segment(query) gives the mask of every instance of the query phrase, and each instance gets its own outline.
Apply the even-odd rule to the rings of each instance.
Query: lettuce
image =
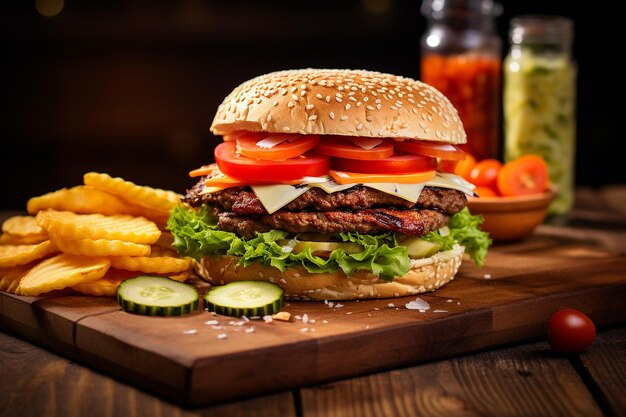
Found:
[[[231,232],[219,230],[217,226],[217,220],[211,213],[210,207],[203,205],[198,210],[180,205],[173,210],[167,224],[174,237],[173,245],[182,255],[191,257],[197,260],[207,255],[233,255],[239,257],[241,265],[246,266],[258,261],[265,266],[274,266],[282,272],[291,267],[300,265],[311,273],[335,272],[340,267],[348,276],[358,270],[370,271],[386,281],[390,281],[395,277],[405,275],[411,267],[406,247],[397,244],[395,233],[372,235],[356,233],[336,233],[335,238],[345,242],[355,242],[365,249],[357,254],[348,254],[341,249],[333,251],[327,259],[313,255],[310,247],[296,254],[287,250],[276,241],[291,238],[288,232],[275,230],[262,233],[251,239],[245,239]],[[436,232],[430,233],[427,238],[442,245],[442,250],[451,249],[455,242],[462,244],[477,263],[482,264],[490,241],[486,235],[477,229],[481,220],[465,209],[450,219],[449,226],[451,233],[447,236],[441,236]],[[461,239],[456,242],[452,239]]]
[[[487,233],[479,229],[480,224],[484,221],[481,215],[472,215],[467,207],[451,217],[448,223],[449,234],[442,235],[437,231],[433,231],[421,238],[441,245],[441,250],[450,250],[455,244],[459,244],[465,247],[465,253],[479,266],[483,265],[488,249],[492,242]]]

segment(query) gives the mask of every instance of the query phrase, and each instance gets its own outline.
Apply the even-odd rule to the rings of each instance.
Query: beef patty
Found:
[[[234,232],[246,238],[252,238],[259,232],[265,232],[274,229],[283,230],[293,233],[306,233],[313,232],[324,233],[357,232],[367,234],[377,234],[391,231],[414,236],[424,235],[447,224],[450,216],[463,209],[467,203],[464,193],[456,190],[434,187],[425,187],[416,203],[363,186],[355,186],[346,190],[329,194],[318,188],[310,189],[275,213],[269,214],[253,191],[248,187],[236,187],[209,194],[201,194],[205,179],[201,179],[198,184],[188,191],[183,200],[192,206],[210,205],[218,219],[220,229]]]
[[[416,203],[377,190],[362,186],[355,186],[346,190],[330,194],[318,188],[312,188],[281,209],[288,211],[330,211],[340,209],[364,209],[378,207],[391,207],[407,209],[429,209],[452,215],[463,209],[468,204],[464,193],[456,190],[434,187],[424,187]],[[212,194],[201,194],[204,182],[204,178],[188,192],[183,201],[195,207],[205,204],[220,208],[224,211],[232,212],[241,215],[267,214],[259,199],[249,187],[241,187],[229,188]]]

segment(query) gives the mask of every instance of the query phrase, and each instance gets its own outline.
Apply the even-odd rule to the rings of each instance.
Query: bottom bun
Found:
[[[279,269],[255,263],[246,267],[238,265],[239,257],[227,255],[206,256],[196,263],[196,272],[203,278],[214,285],[223,285],[233,281],[250,280],[261,280],[275,283],[284,289],[286,298],[297,300],[344,300],[386,298],[399,297],[427,292],[441,287],[453,279],[461,264],[464,253],[464,247],[456,244],[451,250],[439,252],[428,258],[411,260],[411,268],[408,273],[389,282],[383,280],[369,272],[357,271],[348,278],[341,269],[331,273],[314,274],[308,272],[301,266],[292,267],[281,273]]]

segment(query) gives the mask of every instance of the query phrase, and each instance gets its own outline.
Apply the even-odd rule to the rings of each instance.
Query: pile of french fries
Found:
[[[0,290],[26,296],[35,296],[55,290],[70,288],[80,293],[99,296],[114,296],[119,285],[123,280],[142,274],[166,276],[182,282],[189,277],[193,264],[192,259],[182,257],[171,247],[172,235],[164,229],[170,209],[180,202],[180,195],[174,192],[138,185],[120,178],[113,178],[107,174],[91,172],[84,175],[84,185],[62,189],[30,199],[27,204],[28,216],[13,216],[3,223],[0,238]]]

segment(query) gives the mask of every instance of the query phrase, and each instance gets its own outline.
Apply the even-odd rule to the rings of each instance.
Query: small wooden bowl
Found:
[[[489,233],[494,242],[503,242],[520,240],[530,235],[546,218],[549,205],[555,196],[555,191],[551,189],[541,194],[535,194],[523,196],[503,197],[468,197],[468,205],[470,212],[474,215],[481,214],[484,219],[481,229]]]

